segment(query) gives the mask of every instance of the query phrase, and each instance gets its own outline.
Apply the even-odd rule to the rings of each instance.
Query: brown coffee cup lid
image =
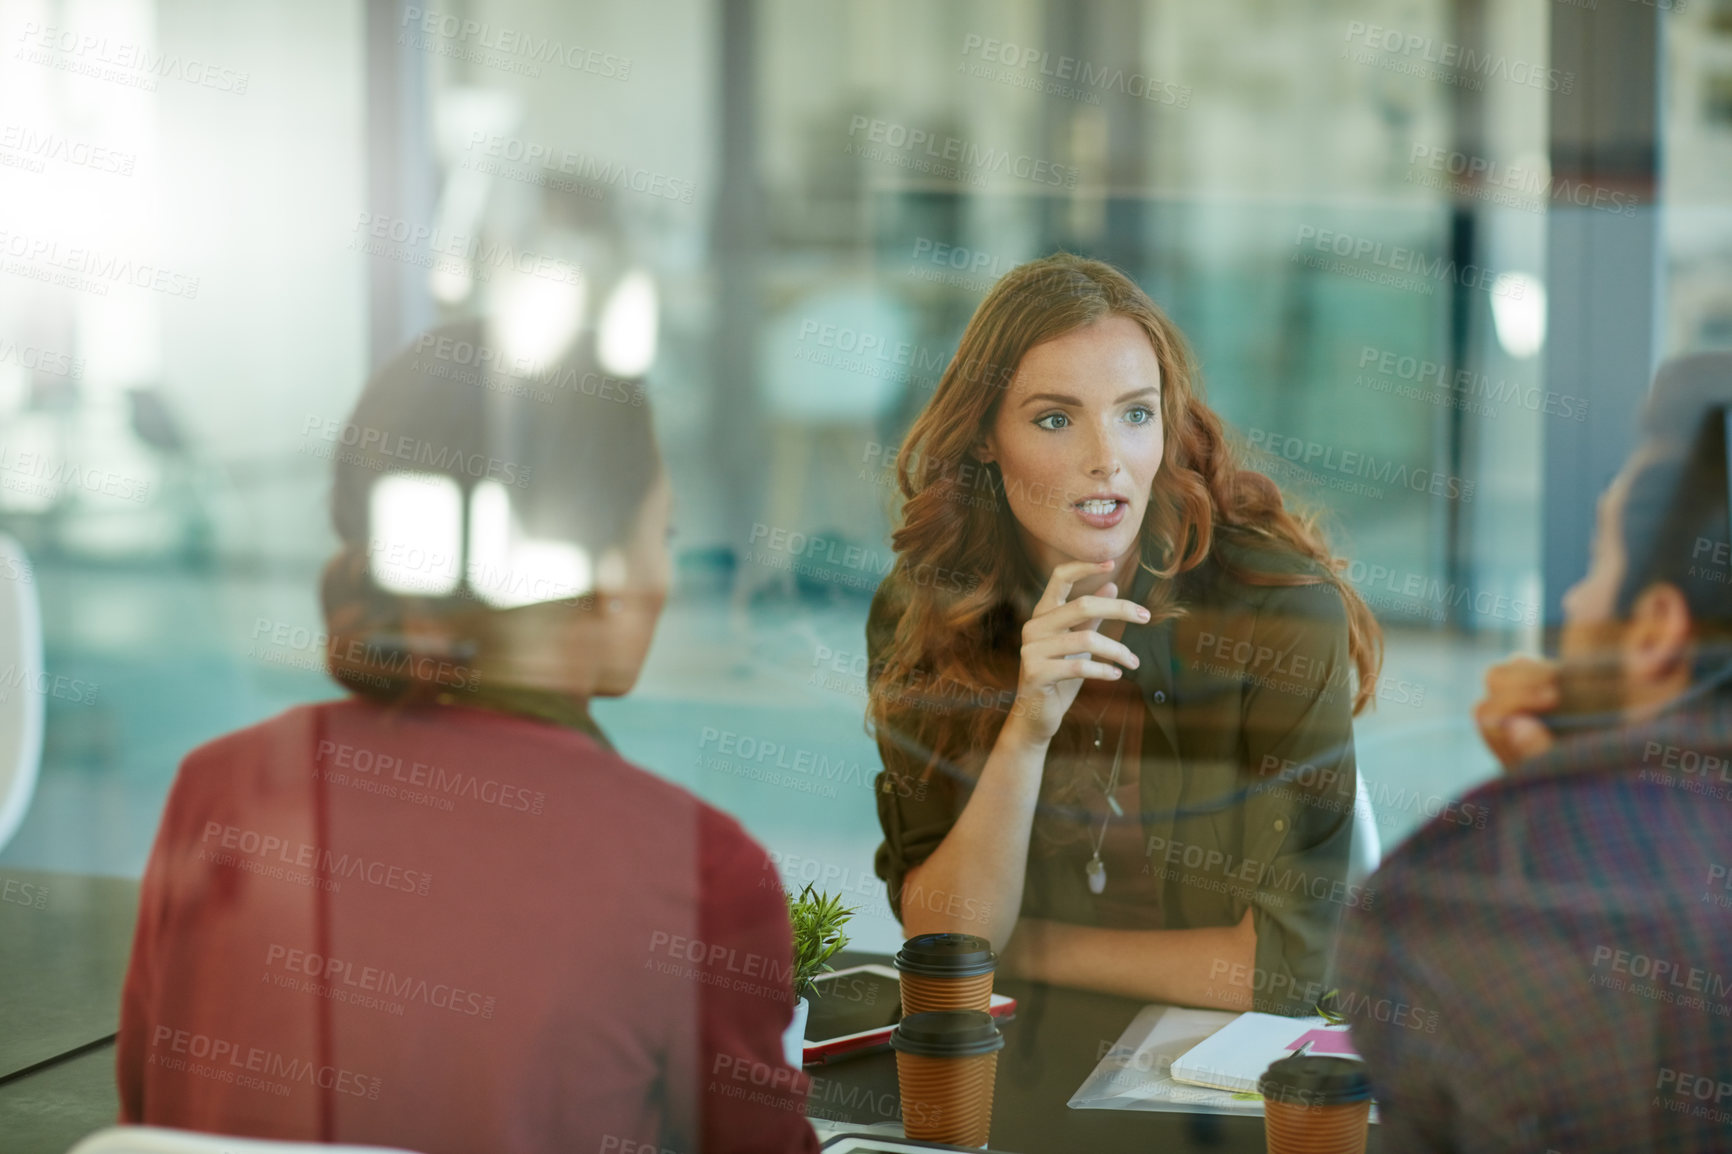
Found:
[[[1371,1098],[1370,1081],[1363,1062],[1355,1059],[1324,1055],[1294,1054],[1272,1063],[1259,1079],[1259,1091],[1265,1099],[1294,1105],[1315,1106],[1355,1103]]]
[[[925,976],[946,978],[975,976],[994,971],[996,962],[989,939],[973,935],[950,933],[927,933],[908,938],[895,957],[894,964],[899,971]]]
[[[890,1045],[896,1051],[917,1055],[943,1058],[976,1056],[996,1052],[1004,1046],[1004,1040],[990,1014],[977,1010],[947,1010],[923,1012],[903,1017],[890,1035]]]

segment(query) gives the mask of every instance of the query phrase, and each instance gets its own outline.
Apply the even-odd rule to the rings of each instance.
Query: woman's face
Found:
[[[1030,349],[1024,356],[976,456],[998,464],[1025,549],[1043,576],[1063,561],[1118,561],[1135,552],[1153,482],[1161,464],[1164,441],[1160,405],[1161,369],[1146,331],[1128,316],[1112,315]]]

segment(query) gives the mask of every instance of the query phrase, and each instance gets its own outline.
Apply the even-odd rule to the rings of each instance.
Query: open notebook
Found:
[[[1345,1025],[1331,1025],[1321,1017],[1294,1018],[1248,1011],[1183,1054],[1171,1065],[1171,1077],[1178,1081],[1225,1090],[1256,1093],[1260,1077],[1270,1064],[1302,1048],[1312,1054],[1358,1058]]]

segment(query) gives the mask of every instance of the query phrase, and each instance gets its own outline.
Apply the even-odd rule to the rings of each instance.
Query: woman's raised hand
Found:
[[[1151,618],[1148,610],[1135,602],[1118,598],[1115,583],[1106,583],[1094,594],[1070,598],[1075,583],[1096,576],[1116,563],[1110,562],[1069,562],[1056,567],[1029,621],[1023,626],[1018,690],[1010,717],[1027,741],[1042,743],[1050,741],[1081,688],[1082,679],[1118,680],[1125,668],[1136,670],[1140,662],[1127,646],[1098,632],[1105,620],[1145,623]]]

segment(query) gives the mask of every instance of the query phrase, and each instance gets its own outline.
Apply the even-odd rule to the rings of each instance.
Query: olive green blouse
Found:
[[[1065,745],[1083,750],[1080,792],[1037,813],[1020,915],[1092,926],[1177,929],[1236,925],[1250,906],[1257,935],[1256,972],[1250,976],[1258,1010],[1309,1013],[1322,988],[1338,919],[1346,906],[1369,904],[1369,894],[1345,883],[1356,783],[1351,720],[1354,695],[1345,606],[1330,583],[1286,586],[1251,585],[1227,570],[1319,576],[1322,568],[1306,558],[1218,543],[1211,559],[1178,579],[1182,616],[1154,625],[1127,625],[1121,639],[1142,662],[1122,683],[1088,683],[1064,723],[1083,731]],[[899,735],[876,733],[884,768],[875,783],[883,839],[874,863],[899,919],[903,900],[925,901],[930,895],[904,895],[904,877],[938,847],[960,814],[987,752],[940,757]],[[867,621],[869,680],[875,680],[906,597],[894,575],[880,586]],[[1122,766],[1115,814],[1106,797],[1112,755],[1125,715],[1112,710],[1113,697],[1130,700],[1132,766]],[[1090,892],[1087,866],[1098,842],[1107,877],[1102,894]],[[1130,598],[1146,603],[1156,578],[1141,569]],[[1092,753],[1095,719],[1104,719],[1102,753]],[[1052,774],[1060,742],[1055,741],[1046,768]]]

